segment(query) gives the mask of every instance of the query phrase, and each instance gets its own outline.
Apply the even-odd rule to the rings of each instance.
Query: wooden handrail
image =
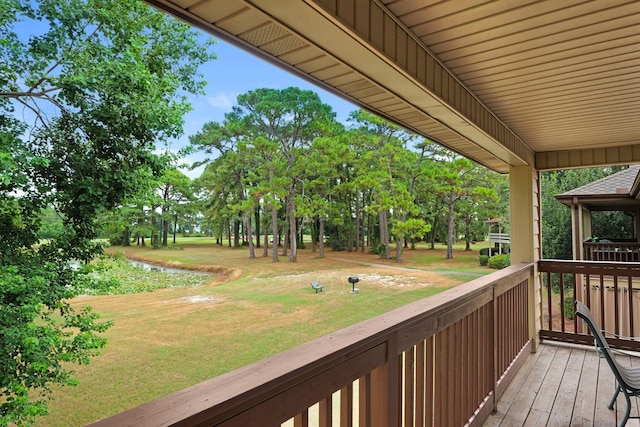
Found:
[[[636,299],[640,298],[640,263],[635,262],[573,261],[567,260],[539,260],[538,269],[542,276],[543,287],[546,294],[545,309],[543,315],[546,319],[540,333],[541,339],[587,344],[592,344],[593,340],[581,326],[577,319],[571,316],[572,312],[565,312],[565,304],[560,302],[567,300],[567,306],[572,308],[574,299],[579,299],[590,307],[601,327],[609,333],[608,342],[616,348],[640,351],[640,339],[633,337],[640,326],[640,304]],[[619,338],[624,335],[628,338]],[[555,294],[554,288],[559,292]]]
[[[583,242],[583,247],[584,259],[588,261],[600,261],[623,262],[636,262],[640,261],[640,243],[636,242]]]
[[[534,265],[518,264],[341,330],[334,333],[92,424],[93,427],[143,426],[279,426],[292,417],[296,426],[309,426],[309,408],[319,403],[319,426],[331,425],[333,393],[339,392],[341,426],[350,425],[350,414],[357,413],[367,426],[413,425],[412,420],[434,419],[437,425],[480,424],[495,407],[496,400],[531,345],[528,329],[528,288]],[[356,400],[354,389],[359,392]]]

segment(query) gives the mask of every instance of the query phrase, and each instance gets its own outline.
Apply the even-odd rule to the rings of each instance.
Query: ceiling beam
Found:
[[[579,149],[571,150],[551,151],[537,152],[535,155],[535,168],[542,171],[547,170],[553,170],[568,169],[584,167],[600,167],[610,165],[626,165],[640,162],[640,144],[629,144],[631,145]]]

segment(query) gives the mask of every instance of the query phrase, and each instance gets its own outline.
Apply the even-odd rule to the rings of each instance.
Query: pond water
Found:
[[[132,265],[141,268],[146,271],[160,271],[168,273],[185,273],[203,275],[210,275],[210,273],[184,269],[172,268],[160,265],[153,264],[141,261],[128,259],[127,262]]]

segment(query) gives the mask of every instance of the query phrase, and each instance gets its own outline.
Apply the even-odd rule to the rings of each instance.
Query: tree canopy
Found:
[[[297,247],[304,244],[303,234],[310,233],[313,251],[318,246],[323,257],[325,240],[336,250],[371,250],[388,259],[392,258],[391,243],[395,243],[395,259],[401,263],[404,247],[431,234],[435,242],[437,224],[443,224],[438,230],[448,230],[437,239],[448,242],[449,248],[463,233],[468,243],[483,237],[486,232],[483,221],[496,216],[507,216],[507,206],[498,202],[508,196],[505,178],[364,110],[353,111],[346,126],[336,121],[330,107],[322,104],[314,93],[293,88],[283,90],[259,89],[239,96],[236,105],[222,123],[211,122],[204,125],[201,131],[191,137],[192,148],[211,156],[200,163],[207,165],[204,175],[196,180],[207,207],[205,215],[218,225],[214,232],[234,237],[234,246],[239,246],[241,239],[249,248],[250,257],[254,257],[254,227],[265,229],[263,256],[268,256],[268,229],[273,239],[272,260],[277,263],[279,246],[285,256],[289,250],[289,260],[295,261]],[[256,243],[261,243],[258,232]]]
[[[75,310],[68,302],[91,276],[83,265],[100,253],[97,218],[100,213],[119,206],[164,169],[163,163],[153,151],[157,141],[182,134],[183,115],[190,108],[184,94],[202,92],[204,83],[197,71],[199,65],[214,58],[209,41],[204,42],[187,26],[135,0],[53,1],[0,0],[0,211],[3,226],[0,243],[0,425],[23,425],[46,412],[46,401],[51,384],[74,384],[67,362],[86,363],[106,342],[100,334],[110,326],[88,308]],[[41,224],[45,213],[53,210],[64,226],[47,232],[47,240],[42,240]]]
[[[553,259],[573,259],[572,248],[571,209],[557,201],[554,196],[582,186],[622,170],[622,167],[614,166],[615,167],[593,168],[543,172],[541,182],[542,228],[542,246],[544,251],[543,257]],[[634,231],[628,215],[620,211],[592,212],[592,233],[596,236],[611,238],[635,237],[632,235],[619,235],[625,228],[630,232]]]

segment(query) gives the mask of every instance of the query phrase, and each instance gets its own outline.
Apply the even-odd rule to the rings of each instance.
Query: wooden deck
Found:
[[[625,405],[624,396],[619,395],[614,410],[608,410],[607,405],[615,389],[614,377],[605,360],[599,357],[592,347],[547,343],[541,345],[536,353],[530,356],[507,389],[498,404],[496,414],[491,415],[484,425],[509,427],[526,426],[617,426],[620,417],[624,415]],[[640,358],[618,355],[619,361],[628,366],[640,366]],[[631,416],[638,416],[638,402],[632,398]],[[640,426],[639,419],[630,419],[626,426],[634,427]]]

